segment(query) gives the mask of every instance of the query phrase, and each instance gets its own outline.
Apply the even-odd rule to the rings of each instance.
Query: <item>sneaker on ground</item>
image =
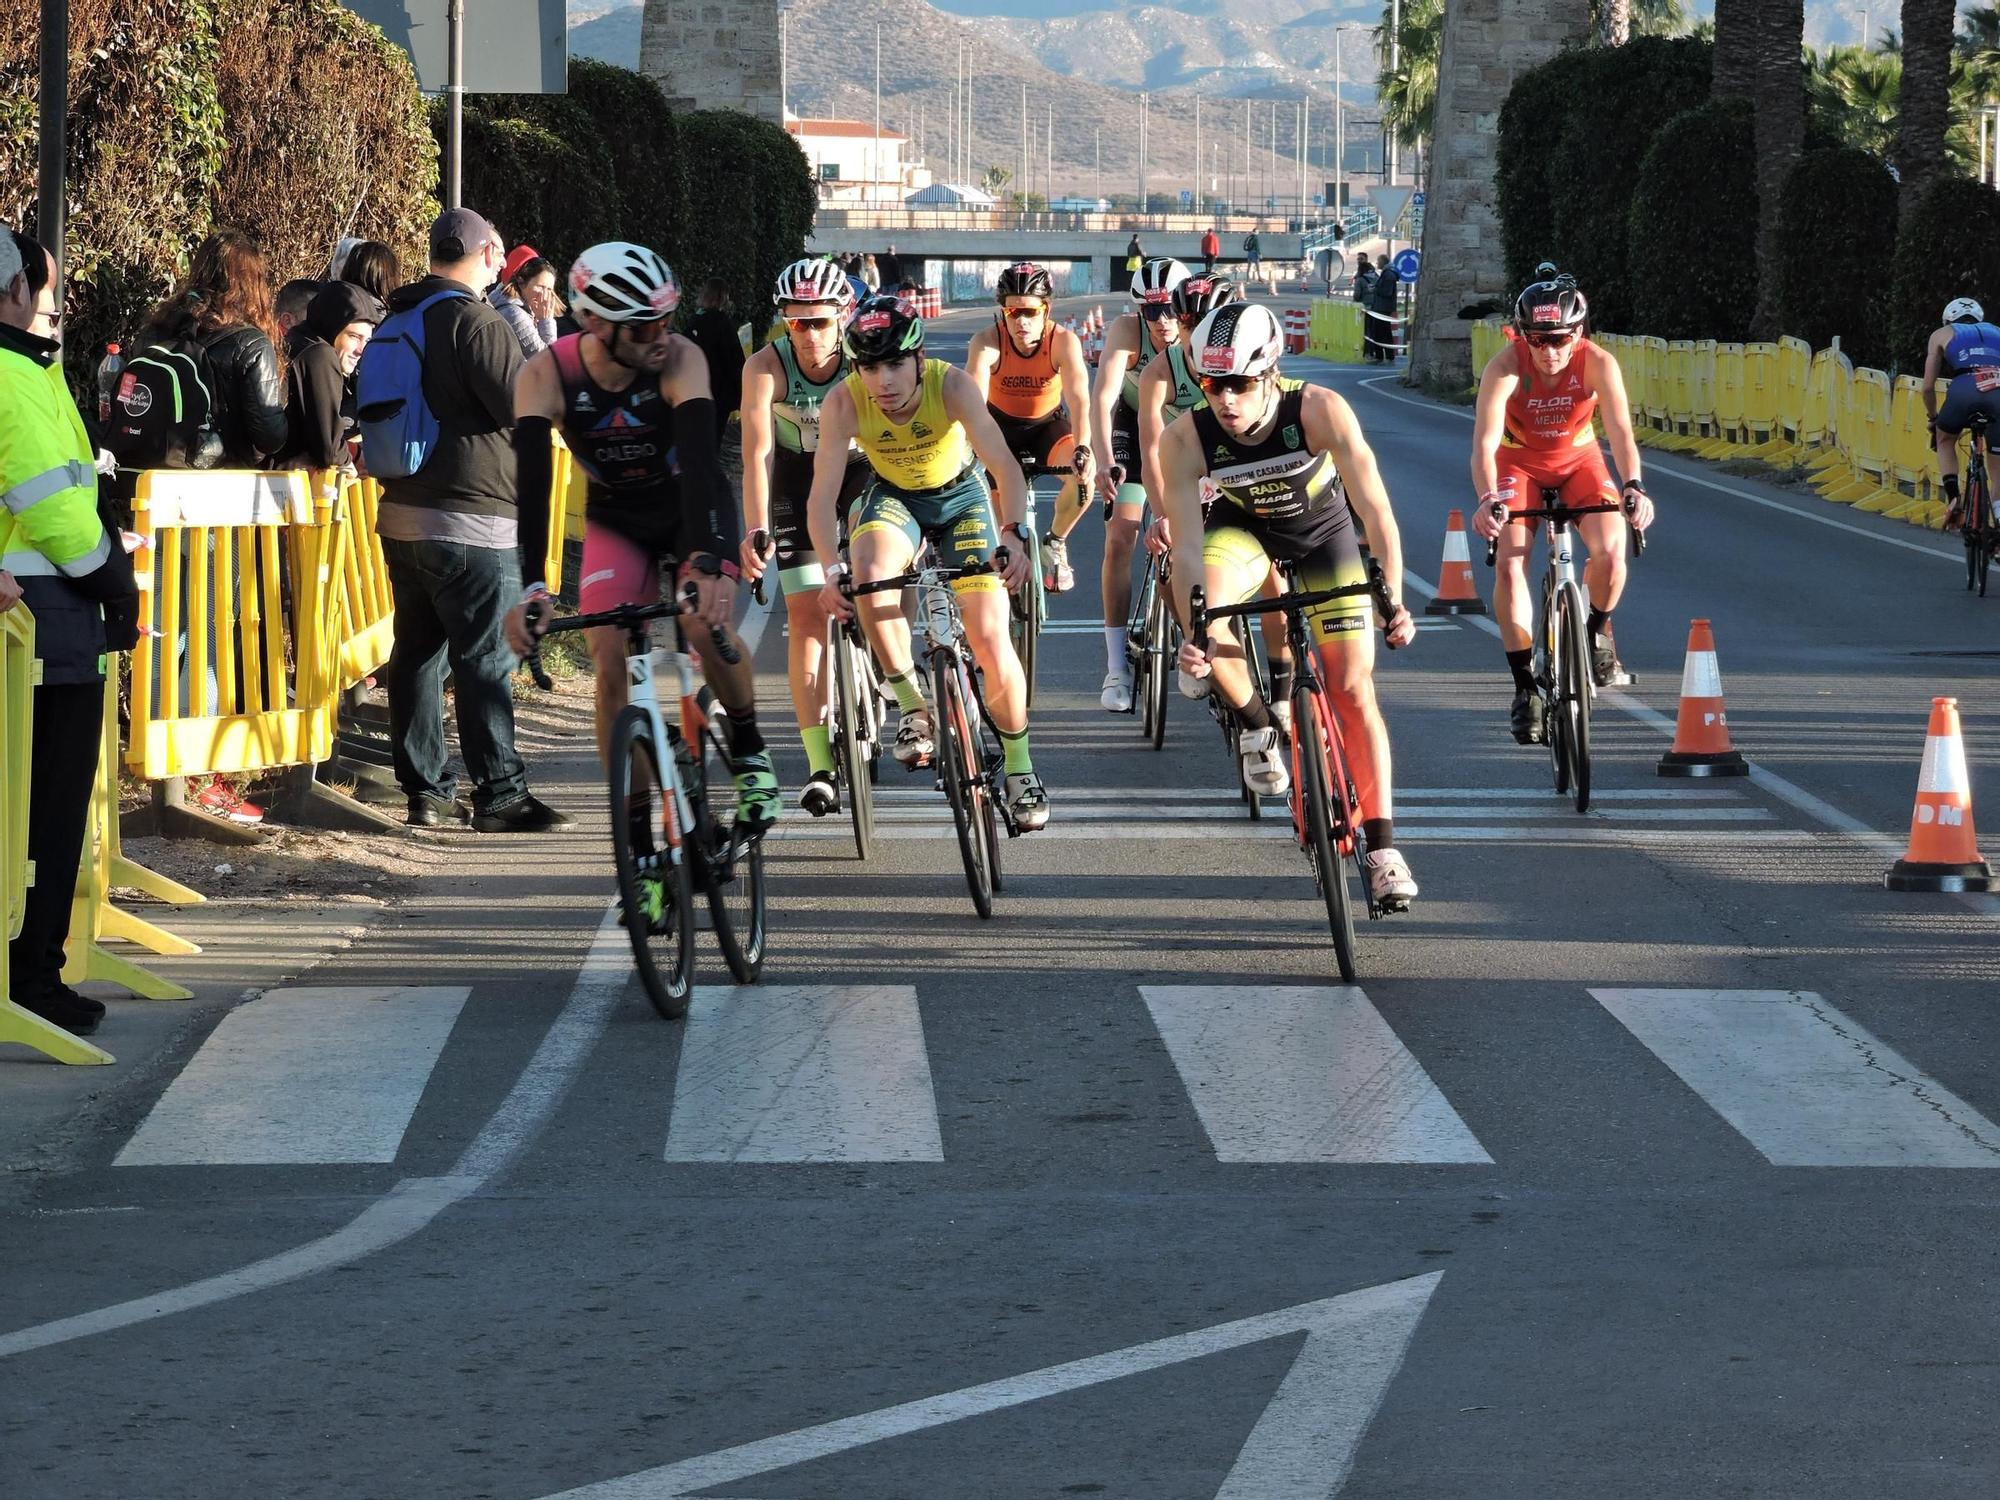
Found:
[[[1210,696],[1210,679],[1196,677],[1177,667],[1176,672],[1177,685],[1182,696],[1191,700],[1198,701]]]
[[[263,810],[245,800],[223,779],[216,777],[196,796],[196,806],[211,815],[241,824],[252,825],[261,823],[264,817]]]
[[[566,815],[550,807],[531,794],[524,795],[499,807],[475,813],[471,823],[475,831],[506,833],[539,833],[570,827],[573,821]]]
[[[1245,729],[1239,733],[1238,748],[1245,784],[1258,795],[1272,797],[1285,795],[1290,788],[1289,772],[1280,749],[1280,734],[1274,725],[1259,729]]]
[[[1595,685],[1600,688],[1631,685],[1635,679],[1618,658],[1614,638],[1608,633],[1598,633],[1592,639],[1592,672]]]
[[[781,792],[770,753],[765,750],[738,757],[734,769],[734,781],[737,793],[736,823],[749,833],[761,833],[776,821],[782,806]]]
[[[836,779],[833,771],[819,770],[811,773],[799,795],[799,807],[815,818],[825,817],[841,810]]]
[[[1016,825],[1024,832],[1039,831],[1048,821],[1050,804],[1048,795],[1037,774],[1029,771],[1006,776],[1006,791],[1009,801],[1009,809]]]
[[[1544,730],[1545,708],[1540,694],[1535,689],[1521,688],[1515,691],[1510,712],[1510,726],[1517,743],[1528,745],[1541,742]]]
[[[470,812],[454,799],[423,794],[408,799],[406,825],[416,827],[461,827],[469,820]]]
[[[1370,896],[1377,907],[1386,912],[1404,912],[1418,893],[1418,887],[1406,863],[1398,851],[1394,847],[1370,850],[1367,856]]]
[[[1052,535],[1046,535],[1041,540],[1044,589],[1051,593],[1065,593],[1075,586],[1074,574],[1067,556],[1066,539]]]
[[[1107,673],[1103,679],[1100,698],[1101,706],[1108,711],[1118,713],[1130,713],[1133,707],[1132,679],[1129,673]]]
[[[929,709],[919,709],[903,713],[897,728],[893,750],[895,759],[906,768],[913,769],[927,761],[934,752],[933,728]]]

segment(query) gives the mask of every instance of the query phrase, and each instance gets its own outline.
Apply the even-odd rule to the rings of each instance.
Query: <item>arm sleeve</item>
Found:
[[[707,550],[723,561],[734,561],[741,541],[741,517],[721,464],[716,429],[716,403],[707,397],[679,402],[674,407],[675,442],[678,455],[683,516],[683,551]]]
[[[544,416],[525,416],[515,422],[512,439],[516,465],[517,497],[517,534],[523,585],[545,584],[553,471],[552,422]]]
[[[249,340],[243,369],[241,422],[244,435],[258,453],[268,456],[282,451],[287,446],[288,428],[285,408],[284,387],[274,346],[261,334]]]

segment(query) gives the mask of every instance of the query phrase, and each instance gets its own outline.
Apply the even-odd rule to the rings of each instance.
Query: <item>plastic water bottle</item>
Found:
[[[98,412],[99,422],[108,424],[111,419],[112,405],[118,390],[124,364],[119,343],[108,343],[106,352],[97,369]]]

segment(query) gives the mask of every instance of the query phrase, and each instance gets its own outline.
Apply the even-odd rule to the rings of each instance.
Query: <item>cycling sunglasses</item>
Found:
[[[1020,305],[1010,304],[1003,308],[1004,316],[1010,319],[1025,321],[1032,321],[1046,315],[1047,309],[1045,305],[1039,304]]]
[[[1172,305],[1164,303],[1142,305],[1139,312],[1144,320],[1155,322],[1162,321],[1174,315]]]
[[[830,330],[838,326],[838,318],[831,316],[822,316],[806,317],[786,316],[782,319],[789,328],[802,331],[819,332]]]
[[[1239,395],[1249,392],[1260,384],[1264,377],[1249,375],[1200,376],[1198,382],[1203,391],[1210,394],[1227,393]]]
[[[620,321],[613,326],[626,341],[640,345],[651,345],[670,332],[668,322],[664,317],[646,320]]]
[[[1577,336],[1574,329],[1560,332],[1550,333],[1527,333],[1522,336],[1531,347],[1540,348],[1560,348],[1565,346]]]

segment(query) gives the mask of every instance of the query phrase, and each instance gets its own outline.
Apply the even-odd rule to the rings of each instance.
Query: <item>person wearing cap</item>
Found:
[[[503,245],[490,223],[471,209],[453,208],[438,216],[430,230],[430,273],[389,297],[391,316],[424,306],[422,394],[438,425],[438,438],[415,475],[383,479],[378,523],[394,599],[394,645],[386,673],[394,765],[413,826],[436,826],[460,820],[444,740],[442,682],[447,658],[452,669],[461,754],[472,786],[472,827],[481,832],[532,832],[567,826],[570,820],[532,796],[515,742],[511,683],[517,659],[503,636],[502,619],[521,591],[517,546],[513,387],[523,365],[519,341],[482,295],[504,265]]]
[[[530,245],[522,244],[505,257],[498,280],[487,299],[500,314],[521,345],[524,362],[543,351],[557,336],[557,318],[563,310],[555,292],[556,272],[551,263]]]
[[[387,314],[383,304],[360,286],[335,281],[320,289],[308,303],[304,319],[287,335],[287,406],[288,446],[276,461],[281,467],[323,469],[351,464],[350,439],[356,431],[353,376],[370,337]]]
[[[105,1007],[61,983],[74,892],[100,750],[106,651],[128,649],[137,639],[137,595],[130,560],[100,520],[94,448],[64,381],[59,334],[62,301],[59,268],[39,243],[0,224],[0,614],[23,605],[33,613],[41,679],[33,690],[31,747],[28,767],[7,766],[6,775],[27,774],[31,788],[26,851],[36,877],[25,893],[19,932],[9,946],[8,999],[75,1035],[96,1031]]]

